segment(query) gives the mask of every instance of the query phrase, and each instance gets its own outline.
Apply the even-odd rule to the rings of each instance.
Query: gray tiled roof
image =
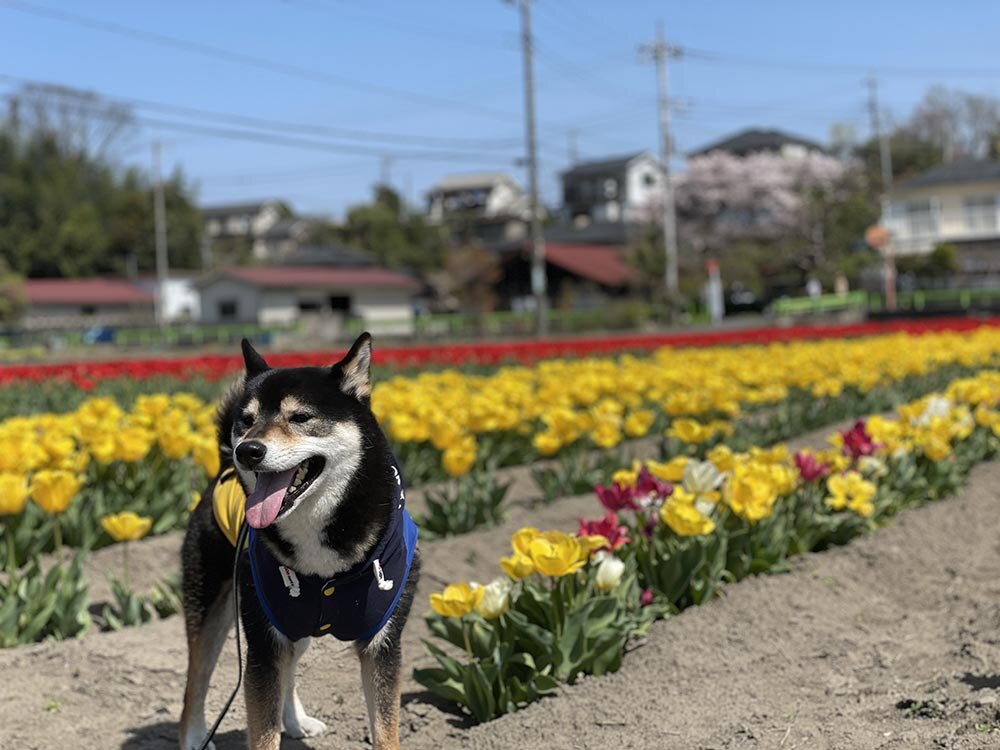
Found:
[[[907,189],[949,184],[1000,181],[1000,161],[965,159],[935,166],[901,183],[895,187]]]

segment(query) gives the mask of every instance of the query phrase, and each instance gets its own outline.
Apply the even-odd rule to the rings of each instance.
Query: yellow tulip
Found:
[[[674,482],[678,482],[682,481],[688,461],[688,457],[678,456],[668,462],[660,462],[648,460],[645,465],[653,476],[664,481]]]
[[[586,545],[582,545],[579,539],[562,532],[554,531],[548,531],[540,534],[531,540],[529,547],[529,555],[536,570],[543,575],[553,577],[560,577],[573,573],[583,567],[589,555],[589,550]]]
[[[828,506],[835,510],[849,509],[864,517],[869,517],[873,514],[875,509],[872,500],[876,493],[876,485],[866,480],[857,471],[850,471],[843,474],[837,474],[828,478],[827,485],[830,494],[825,501]]]
[[[100,519],[101,526],[115,541],[120,542],[136,541],[147,535],[152,527],[152,517],[141,517],[131,511],[126,511],[121,513],[106,515]]]
[[[709,534],[714,530],[715,524],[713,520],[704,516],[690,503],[670,497],[663,505],[661,509],[661,519],[672,531],[680,536],[697,536]]]
[[[529,556],[530,552],[530,542],[540,534],[539,530],[533,527],[523,527],[512,535],[511,542],[513,550],[523,556]]]
[[[28,496],[28,487],[26,479],[23,475],[11,473],[0,473],[0,516],[7,516],[18,515],[23,512]]]
[[[501,557],[499,563],[503,571],[513,580],[521,580],[529,576],[535,572],[533,563],[529,556],[516,552],[508,557]]]
[[[58,515],[65,511],[69,506],[82,485],[82,478],[72,472],[64,470],[40,470],[33,475],[30,486],[30,494],[35,503],[46,513],[52,515]]]
[[[484,589],[480,586],[474,586],[465,582],[448,585],[442,593],[434,593],[430,595],[430,604],[433,610],[440,615],[448,617],[462,617],[471,612],[478,606],[484,595]]]

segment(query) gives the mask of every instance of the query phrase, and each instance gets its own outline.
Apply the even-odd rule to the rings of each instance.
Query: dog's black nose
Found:
[[[242,442],[238,445],[235,451],[237,459],[247,468],[254,468],[262,461],[266,453],[267,449],[265,444],[258,440],[250,440]]]

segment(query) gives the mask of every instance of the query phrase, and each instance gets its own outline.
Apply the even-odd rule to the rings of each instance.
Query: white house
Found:
[[[563,196],[563,209],[566,220],[578,226],[594,223],[626,223],[648,221],[654,216],[658,206],[662,205],[664,193],[664,175],[659,159],[648,150],[615,158],[580,163],[562,174]]]
[[[283,267],[230,267],[209,275],[195,283],[201,298],[201,320],[205,323],[237,322],[267,324],[301,323],[306,333],[323,340],[339,339],[348,320],[360,320],[369,331],[399,335],[411,334],[413,330],[413,297],[420,286],[414,279],[382,268],[371,267],[287,266]]]
[[[283,220],[290,212],[286,204],[276,200],[208,206],[201,209],[205,233],[209,242],[233,239],[245,241],[251,249],[253,257],[259,260],[269,260],[269,254],[284,237],[287,232],[275,233],[283,227]],[[289,225],[285,229],[291,230],[293,226]]]
[[[976,263],[983,266],[980,270],[997,270],[1000,265],[994,258],[1000,259],[1000,161],[982,160],[963,160],[936,166],[893,187],[889,195],[888,215],[882,217],[882,223],[890,231],[894,250],[897,255],[929,254],[941,242],[958,245],[965,270],[974,272]]]
[[[136,281],[137,286],[155,296],[159,292],[161,296],[160,304],[165,322],[174,323],[195,322],[200,319],[200,295],[194,284],[199,274],[192,271],[171,271],[161,290],[156,275],[142,275]]]
[[[454,219],[471,219],[476,220],[506,218],[529,220],[529,208],[527,196],[521,187],[513,178],[503,173],[475,173],[448,176],[443,179],[428,192],[428,218],[437,224]]]

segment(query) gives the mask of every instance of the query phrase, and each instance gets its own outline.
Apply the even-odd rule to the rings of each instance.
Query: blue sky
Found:
[[[113,96],[291,123],[299,130],[273,123],[259,141],[236,140],[231,131],[249,131],[247,125],[138,108],[143,124],[121,160],[147,164],[150,142],[161,139],[167,166],[179,165],[196,184],[202,203],[274,197],[285,198],[300,212],[341,215],[346,206],[366,199],[382,168],[381,154],[391,155],[391,182],[416,202],[441,175],[464,171],[507,170],[522,180],[522,79],[517,8],[499,0],[247,0],[243,2],[0,0],[0,76],[60,83]],[[965,0],[961,4],[840,0],[836,3],[730,0],[711,2],[537,0],[535,4],[536,72],[543,198],[558,200],[557,173],[568,165],[568,133],[575,127],[580,157],[602,157],[656,146],[655,80],[652,66],[640,63],[636,48],[653,37],[657,20],[663,20],[668,40],[690,52],[670,65],[676,148],[685,152],[746,126],[776,127],[826,141],[832,124],[851,124],[860,138],[868,133],[864,78],[869,70],[879,75],[884,106],[890,117],[902,119],[930,84],[1000,96],[999,3]],[[67,13],[270,62],[286,70],[265,69],[255,61],[226,60],[119,34],[51,16]],[[0,77],[0,95],[14,90],[16,81]]]

